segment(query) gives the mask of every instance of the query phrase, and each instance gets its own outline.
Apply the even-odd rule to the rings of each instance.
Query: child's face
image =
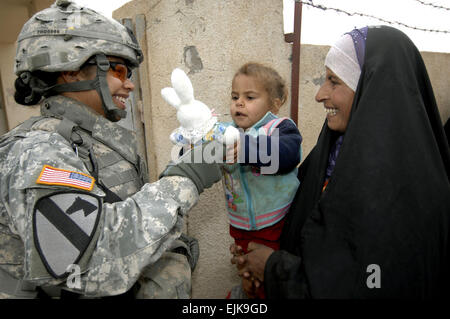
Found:
[[[260,82],[255,77],[239,74],[234,79],[232,83],[232,91],[231,96],[232,100],[230,108],[231,115],[233,120],[239,128],[246,129],[250,128],[256,123],[269,111],[273,110],[271,100],[268,93]]]

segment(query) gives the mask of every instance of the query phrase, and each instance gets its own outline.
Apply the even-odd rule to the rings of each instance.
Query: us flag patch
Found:
[[[60,169],[52,167],[45,164],[36,182],[38,184],[67,186],[85,190],[92,190],[95,180],[94,178],[88,175],[82,173]]]

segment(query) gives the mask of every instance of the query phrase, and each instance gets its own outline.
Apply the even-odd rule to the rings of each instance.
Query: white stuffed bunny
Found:
[[[226,127],[217,122],[217,118],[208,107],[200,101],[194,99],[194,95],[192,83],[184,71],[175,67],[172,73],[171,78],[172,87],[166,87],[161,90],[161,95],[167,103],[177,109],[177,118],[181,126],[172,132],[170,138],[173,143],[179,145],[194,145],[200,142],[211,140],[218,140],[223,143],[230,144],[234,143],[239,137],[239,131],[234,127],[230,126]]]

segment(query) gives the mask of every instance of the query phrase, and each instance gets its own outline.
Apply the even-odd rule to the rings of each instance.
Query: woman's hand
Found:
[[[274,251],[273,249],[264,245],[253,242],[250,242],[248,246],[248,253],[243,257],[246,258],[246,271],[255,279],[262,283],[264,280],[264,271],[267,260]]]
[[[264,279],[264,271],[267,260],[274,250],[264,245],[253,242],[250,242],[248,246],[248,253],[244,254],[241,246],[233,244],[230,247],[230,251],[233,256],[231,260],[232,264],[236,264],[239,274],[242,278],[242,285],[249,298],[255,298],[257,289],[261,286]]]
[[[269,257],[274,251],[273,249],[264,245],[253,242],[250,242],[248,246],[248,253],[244,254],[241,246],[233,244],[230,247],[230,251],[233,256],[231,260],[231,264],[236,264],[240,276],[244,278],[252,279],[256,279],[261,282],[265,281],[264,280],[264,271],[266,263]]]
[[[257,298],[257,289],[261,286],[261,282],[254,278],[248,271],[246,267],[246,258],[244,257],[244,253],[242,247],[238,245],[232,244],[230,247],[230,252],[233,256],[231,259],[231,263],[236,265],[239,275],[242,279],[242,287],[248,298],[252,299]]]

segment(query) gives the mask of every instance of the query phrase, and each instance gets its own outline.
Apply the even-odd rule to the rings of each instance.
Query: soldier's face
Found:
[[[123,67],[127,68],[123,59],[116,57],[108,57],[109,62],[115,62],[115,69],[111,67],[107,74],[106,79],[112,98],[113,103],[120,109],[124,110],[126,107],[126,100],[129,96],[129,93],[135,89],[134,84],[122,73],[124,72]],[[65,92],[63,95],[73,98],[88,106],[95,111],[105,117],[105,112],[102,105],[102,100],[99,94],[96,90],[88,90],[90,91],[70,92]],[[86,68],[78,72],[73,72],[72,77],[68,81],[78,81],[91,80],[95,79],[97,66],[87,66]]]

